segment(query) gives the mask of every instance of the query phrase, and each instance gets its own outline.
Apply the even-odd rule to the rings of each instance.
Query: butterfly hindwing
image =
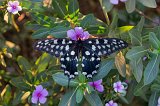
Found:
[[[37,41],[34,45],[34,48],[38,50],[47,52],[48,53],[57,57],[64,55],[68,50],[69,52],[69,50],[72,46],[74,43],[74,41],[67,39],[63,38],[65,39],[56,39],[52,38],[54,39],[46,39]]]
[[[83,74],[88,78],[92,78],[95,73],[96,75],[98,68],[99,70],[99,65],[101,60],[102,59],[91,50],[84,47],[82,49],[82,65],[81,63],[82,69],[82,74]]]
[[[68,76],[70,80],[71,79],[75,78],[76,75],[78,75],[77,66],[78,68],[78,49],[76,48],[73,49],[68,51],[65,55],[61,56],[60,60],[61,64],[61,68],[64,70],[64,74]]]
[[[128,45],[126,42],[120,39],[114,38],[91,38],[93,39],[88,39],[83,42],[86,47],[87,48],[91,50],[96,54],[100,56],[103,55],[109,55],[119,50],[127,47]]]

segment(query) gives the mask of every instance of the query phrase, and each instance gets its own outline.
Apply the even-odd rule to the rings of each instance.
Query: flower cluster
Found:
[[[88,39],[90,34],[89,33],[88,31],[84,31],[82,27],[75,27],[75,28],[67,31],[67,36],[73,40],[75,40],[82,39],[80,40]]]
[[[123,97],[124,96],[126,95],[126,90],[128,86],[126,82],[125,82],[117,81],[119,82],[115,82],[113,85],[114,91],[117,93],[121,93]]]
[[[115,5],[119,4],[119,0],[114,0],[110,0],[110,3],[114,5]],[[120,0],[122,2],[126,2],[128,0]]]
[[[19,10],[20,12],[22,10],[22,8],[23,7],[19,6],[19,2],[17,1],[9,1],[8,3],[8,7],[7,8],[8,12],[9,12],[13,14],[17,14]]]
[[[47,99],[46,96],[48,96],[48,91],[45,89],[44,89],[42,85],[38,85],[37,87],[36,85],[36,88],[32,94],[32,98],[31,99],[32,103],[37,104],[39,103],[44,104],[45,103]]]

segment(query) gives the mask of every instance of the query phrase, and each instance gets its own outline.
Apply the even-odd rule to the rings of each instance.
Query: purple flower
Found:
[[[94,82],[89,82],[89,85],[95,88],[97,91],[102,92],[104,91],[104,88],[102,84],[100,83],[102,83],[102,79]]]
[[[48,91],[45,89],[44,89],[42,85],[38,85],[37,87],[36,85],[36,90],[33,91],[35,92],[33,92],[31,100],[33,101],[31,102],[35,104],[39,103],[44,104],[45,103],[47,99],[46,96],[48,96]]]
[[[115,82],[113,85],[115,93],[116,92],[117,92],[121,93],[125,90],[123,85],[122,85],[121,81],[117,81],[119,82]]]
[[[110,3],[114,5],[115,5],[119,4],[119,0],[114,0],[110,0]],[[120,0],[122,2],[126,2],[128,0]]]
[[[112,101],[114,100],[110,100],[109,102],[104,105],[107,106],[117,106],[119,105],[115,102]]]
[[[90,34],[89,35],[88,31],[84,31],[82,27],[76,27],[73,29],[71,29],[67,31],[67,36],[73,40],[75,40],[82,39],[80,40],[88,39]]]
[[[9,1],[8,3],[8,7],[7,8],[8,12],[10,12],[14,14],[17,14],[19,10],[20,12],[22,10],[22,8],[23,7],[19,6],[19,2],[17,1]]]

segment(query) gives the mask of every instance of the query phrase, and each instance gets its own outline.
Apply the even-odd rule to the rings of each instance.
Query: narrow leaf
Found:
[[[146,49],[142,46],[136,46],[138,47],[134,47],[127,52],[126,57],[127,58],[131,60],[133,59],[137,60],[145,55],[146,55],[146,54],[148,50],[149,49]]]
[[[83,97],[83,90],[80,88],[79,88],[76,93],[76,102],[79,103],[82,101]]]
[[[155,49],[160,49],[160,42],[156,36],[155,33],[151,32],[149,34],[149,40],[152,45]]]
[[[85,96],[86,100],[92,105],[90,106],[103,106],[102,102],[99,96],[98,95],[98,94],[92,92],[91,94],[88,94],[86,91]]]
[[[156,106],[158,103],[159,92],[155,92],[157,91],[153,92],[152,93],[149,100],[149,105],[147,106]]]
[[[17,60],[18,64],[22,71],[26,71],[31,69],[31,65],[30,64],[24,57],[20,56],[18,56]]]
[[[154,55],[150,61],[147,65],[144,72],[144,85],[150,84],[157,76],[159,70],[160,56],[158,55]]]

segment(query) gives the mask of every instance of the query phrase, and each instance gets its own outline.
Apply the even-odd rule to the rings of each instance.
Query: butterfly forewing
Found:
[[[126,42],[120,39],[114,38],[94,38],[92,39],[88,39],[84,41],[83,42],[85,47],[89,49],[95,53],[96,54],[100,56],[103,55],[110,55],[110,54],[115,52],[119,50],[127,47],[128,45]]]
[[[40,40],[35,43],[34,48],[38,50],[47,52],[48,53],[57,57],[65,55],[66,52],[70,50],[70,49],[74,43],[74,41],[67,39],[43,39],[45,40]]]

